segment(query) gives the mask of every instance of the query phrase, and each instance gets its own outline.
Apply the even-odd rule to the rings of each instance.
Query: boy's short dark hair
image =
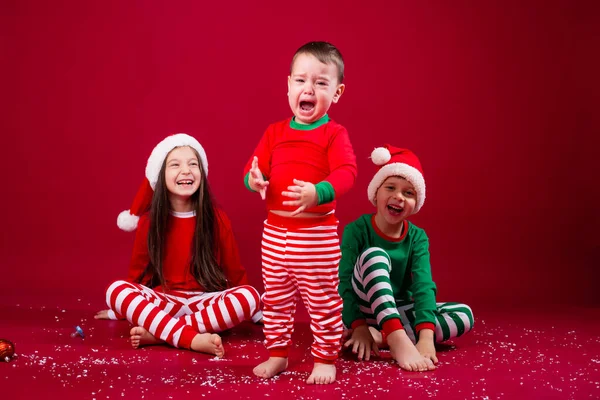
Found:
[[[325,64],[333,63],[338,68],[338,83],[342,83],[344,78],[344,63],[342,55],[335,46],[327,42],[319,41],[307,43],[299,48],[294,55],[290,69],[290,73],[296,59],[300,54],[308,54],[312,55],[320,61]]]

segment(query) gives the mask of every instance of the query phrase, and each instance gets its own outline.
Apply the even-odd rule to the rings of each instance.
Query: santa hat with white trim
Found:
[[[426,197],[426,188],[421,165],[419,160],[413,152],[407,149],[397,148],[388,144],[387,143],[384,147],[375,148],[371,154],[371,159],[375,165],[381,166],[368,186],[368,197],[374,206],[376,195],[378,189],[389,176],[401,176],[413,185],[417,194],[416,204],[414,213],[417,213],[423,205]]]
[[[172,150],[177,147],[189,146],[198,152],[203,169],[206,175],[208,175],[208,164],[206,154],[203,148],[195,138],[183,133],[179,133],[167,137],[158,144],[153,150],[147,162],[145,173],[145,178],[138,190],[131,208],[122,212],[118,215],[117,222],[118,227],[125,231],[132,231],[136,229],[140,216],[150,208],[156,184],[159,178],[159,174],[165,159]]]

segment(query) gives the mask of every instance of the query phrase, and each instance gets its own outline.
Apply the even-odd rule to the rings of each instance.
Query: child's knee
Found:
[[[120,286],[128,284],[129,283],[123,280],[117,280],[112,282],[106,287],[105,291],[106,297],[109,298],[110,296],[114,291],[114,290]]]
[[[116,280],[107,286],[105,293],[107,305],[110,307],[111,305],[111,298],[114,297],[114,293],[116,292],[118,293],[128,288],[135,289],[135,286],[131,283],[124,280]]]
[[[278,310],[289,309],[295,305],[295,295],[292,293],[287,294],[279,292],[275,293],[265,292],[262,296],[261,300],[264,308],[269,309],[277,308]]]
[[[465,304],[461,305],[466,309],[465,313],[469,322],[469,326],[465,326],[465,333],[469,332],[473,327],[474,325],[474,315],[472,310],[471,307]]]
[[[367,249],[362,253],[360,255],[356,264],[356,268],[359,269],[360,273],[362,274],[368,269],[379,266],[385,268],[389,272],[391,269],[391,260],[389,255],[384,249],[377,247],[372,247]]]
[[[244,292],[244,296],[248,303],[250,309],[250,313],[253,314],[260,309],[260,296],[257,290],[253,287],[249,285],[243,285],[238,288]]]

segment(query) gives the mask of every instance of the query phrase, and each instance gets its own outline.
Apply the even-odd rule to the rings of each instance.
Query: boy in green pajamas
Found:
[[[380,167],[368,187],[368,198],[377,208],[376,214],[366,214],[346,226],[342,239],[342,257],[339,269],[340,280],[339,291],[343,301],[342,318],[350,337],[343,345],[357,353],[359,359],[369,360],[372,350],[377,356],[379,347],[387,345],[393,357],[404,370],[419,371],[433,370],[438,361],[434,344],[463,335],[473,328],[473,315],[471,310],[466,304],[452,303],[436,303],[436,286],[431,277],[428,239],[424,230],[407,221],[408,217],[418,212],[425,202],[425,183],[420,163],[415,154],[408,150],[387,145],[372,152],[371,160]]]

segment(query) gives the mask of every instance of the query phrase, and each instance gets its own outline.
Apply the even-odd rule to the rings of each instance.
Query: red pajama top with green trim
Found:
[[[202,292],[207,291],[195,279],[190,270],[191,252],[197,216],[186,218],[180,218],[170,214],[164,246],[163,272],[165,281],[169,290],[197,291]],[[230,221],[223,211],[215,208],[215,220],[218,225],[219,252],[216,256],[217,262],[224,272],[228,282],[228,287],[233,287],[249,284],[246,272],[240,261],[237,244],[234,237]],[[149,262],[149,257],[147,240],[150,223],[148,213],[140,217],[133,250],[127,281],[134,282],[144,271]],[[142,284],[146,281],[148,277],[144,277]]]
[[[396,301],[414,302],[415,318],[416,329],[435,326],[436,320],[433,312],[437,309],[436,302],[436,286],[432,279],[430,264],[429,241],[425,231],[405,220],[404,231],[401,237],[396,239],[387,236],[376,227],[372,214],[366,214],[346,226],[343,234],[341,247],[342,255],[339,270],[340,279],[339,292],[343,300],[343,307],[342,316],[344,324],[349,327],[356,321],[364,319],[352,286],[352,277],[355,264],[359,256],[368,248],[379,247],[387,252],[391,260],[392,269],[390,275],[392,289]]]
[[[327,213],[335,209],[335,199],[346,192],[353,186],[357,173],[356,158],[346,129],[326,116],[310,125],[300,125],[291,118],[272,124],[268,127],[244,169],[245,181],[248,188],[248,177],[254,156],[258,156],[258,166],[265,178],[269,183],[266,193],[266,205],[268,210],[294,211],[298,206],[284,206],[282,202],[293,199],[282,196],[281,192],[287,190],[288,186],[293,185],[293,178],[315,184],[318,196],[318,205],[304,211],[316,213]]]

